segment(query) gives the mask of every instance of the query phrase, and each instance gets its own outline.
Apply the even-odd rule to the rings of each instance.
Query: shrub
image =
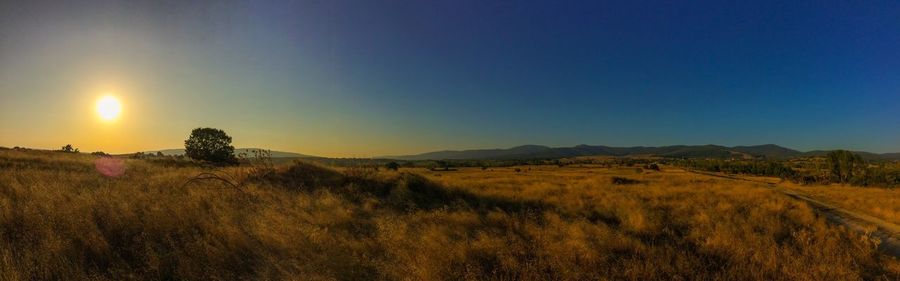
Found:
[[[618,185],[627,185],[643,183],[642,181],[623,177],[614,176],[611,180],[612,183]]]

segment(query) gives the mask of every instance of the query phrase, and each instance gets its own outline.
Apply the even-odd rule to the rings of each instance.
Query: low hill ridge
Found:
[[[655,156],[677,158],[740,158],[787,159],[799,157],[824,156],[828,151],[821,150],[804,152],[772,144],[730,147],[712,144],[702,145],[678,145],[654,147],[641,146],[627,147],[615,147],[600,145],[591,145],[581,144],[571,147],[551,147],[539,145],[526,145],[503,149],[445,150],[412,155],[390,156],[378,157],[383,158],[403,160],[476,160],[499,159],[546,159],[585,156]],[[856,152],[865,158],[873,160],[900,160],[900,153],[890,153],[878,154],[866,152]]]

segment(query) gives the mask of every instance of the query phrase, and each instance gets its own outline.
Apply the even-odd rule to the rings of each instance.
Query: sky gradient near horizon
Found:
[[[587,144],[619,146],[690,144],[746,145],[773,143],[800,150],[843,148],[876,152],[900,152],[900,1],[393,1],[3,1],[0,5],[0,146],[57,148],[69,142],[84,151],[129,152],[183,147],[183,141],[194,127],[217,127],[232,135],[236,147],[261,147],[321,156],[356,157],[408,154],[447,149],[502,148],[525,144],[560,146]],[[115,123],[101,122],[92,111],[95,100],[110,92],[123,102],[122,116]]]

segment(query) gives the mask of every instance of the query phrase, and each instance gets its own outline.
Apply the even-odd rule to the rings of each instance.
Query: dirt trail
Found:
[[[879,249],[890,256],[900,258],[900,225],[885,221],[881,219],[861,213],[845,209],[831,203],[815,199],[801,193],[780,186],[776,183],[759,180],[708,172],[689,170],[684,170],[692,173],[735,180],[746,181],[765,184],[768,187],[795,199],[803,201],[810,205],[819,213],[824,216],[832,223],[843,225],[860,232],[869,233],[880,239]]]

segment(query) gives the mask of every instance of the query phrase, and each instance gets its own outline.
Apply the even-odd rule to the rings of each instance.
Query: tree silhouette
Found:
[[[185,154],[192,159],[220,164],[235,164],[237,161],[234,155],[234,148],[231,144],[232,138],[223,131],[215,128],[197,128],[192,131],[190,136],[185,142]]]
[[[61,149],[62,152],[74,153],[78,153],[79,151],[79,149],[77,148],[72,148],[74,147],[70,144],[64,145]]]

